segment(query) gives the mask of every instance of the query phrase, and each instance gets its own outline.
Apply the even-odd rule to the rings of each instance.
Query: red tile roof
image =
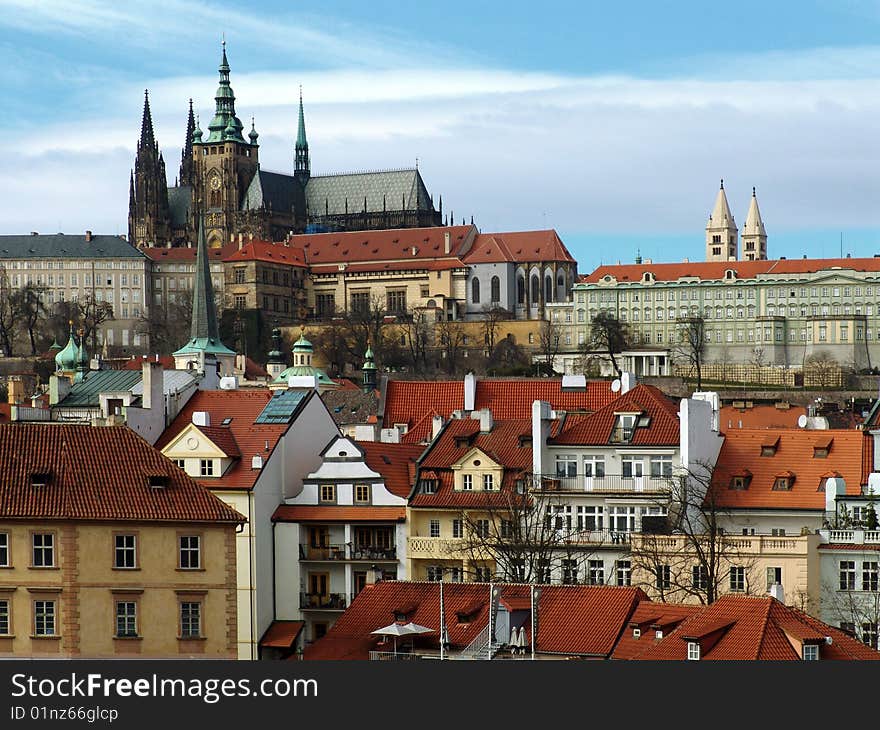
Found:
[[[718,640],[712,645],[701,646],[701,660],[798,660],[802,659],[800,642],[805,639],[818,644],[820,659],[856,659],[879,660],[879,653],[841,631],[770,597],[739,596],[728,594],[689,617],[670,633],[633,658],[643,660],[686,660],[688,638],[695,639],[711,634]],[[823,640],[829,635],[833,642],[829,645]]]
[[[617,421],[616,413],[635,412],[648,416],[650,420],[646,427],[636,427],[630,444],[634,446],[647,446],[678,445],[680,440],[678,409],[678,403],[667,396],[654,386],[640,384],[593,414],[567,416],[560,432],[549,442],[553,444],[604,445],[609,443]]]
[[[305,622],[301,621],[275,620],[269,627],[263,636],[259,643],[261,647],[265,647],[283,649],[288,649],[292,647],[298,636],[304,626]]]
[[[214,444],[229,458],[241,458],[241,453],[231,429],[227,426],[197,426],[198,430],[204,434]]]
[[[801,406],[793,406],[789,408],[781,409],[771,405],[758,405],[748,408],[737,408],[729,405],[721,407],[719,415],[719,428],[723,433],[731,429],[741,429],[770,428],[774,429],[787,428],[798,428],[798,418],[806,413],[806,409]]]
[[[212,428],[222,423],[225,418],[233,419],[227,427],[237,445],[242,458],[235,460],[224,474],[218,477],[199,479],[201,483],[210,488],[249,489],[253,487],[261,473],[260,469],[252,469],[251,460],[254,455],[260,454],[265,461],[271,454],[278,441],[288,428],[288,424],[254,424],[255,420],[273,395],[268,388],[252,388],[238,390],[196,391],[175,419],[159,438],[154,446],[161,451],[192,422],[192,415],[196,410],[209,412]]]
[[[511,262],[525,263],[538,262],[561,262],[576,263],[554,229],[546,230],[493,233],[482,234],[477,236],[472,247],[464,257],[465,262],[470,265],[482,263]]]
[[[632,659],[660,641],[656,638],[657,630],[661,630],[664,636],[688,618],[701,610],[700,605],[670,604],[648,601],[642,601],[638,605],[621,637],[615,647],[611,659]],[[633,634],[636,628],[641,634],[637,637]]]
[[[18,423],[0,425],[0,519],[133,521],[196,522],[243,522],[244,518],[201,486],[127,427],[94,427],[82,425]],[[31,476],[36,473],[50,475],[46,486],[33,486]],[[159,488],[150,486],[150,477],[163,477],[167,485]]]
[[[165,261],[182,262],[190,262],[195,263],[197,247],[174,247],[170,248],[156,247],[147,247],[140,250],[153,261],[157,263],[161,263]],[[237,250],[237,244],[231,244],[218,248],[208,248],[208,256],[210,260],[223,260],[224,258]]]
[[[676,281],[680,279],[693,277],[703,280],[712,280],[723,279],[728,269],[733,269],[739,279],[754,278],[761,274],[801,274],[832,270],[848,270],[874,272],[880,271],[880,258],[841,258],[839,259],[788,259],[756,261],[667,263],[649,263],[600,266],[591,273],[581,278],[582,283],[599,283],[604,276],[609,275],[616,278],[618,282],[626,281],[633,282],[641,281],[644,273],[651,272],[657,281]]]
[[[356,443],[364,453],[367,466],[382,475],[386,488],[397,496],[407,500],[410,493],[414,478],[416,461],[425,449],[421,445],[396,444],[364,441]]]
[[[829,472],[839,472],[845,479],[847,494],[860,494],[862,484],[867,481],[863,463],[864,434],[860,431],[843,430],[765,429],[732,429],[727,432],[714,471],[713,486],[716,505],[721,508],[777,508],[825,510],[825,491],[820,489],[821,479]],[[731,478],[745,468],[753,474],[746,489],[730,489]],[[790,490],[773,490],[776,476],[789,471],[796,475]],[[819,442],[830,437],[834,440],[826,458],[814,458],[814,446]],[[762,446],[777,444],[774,456],[762,456]]]
[[[645,595],[639,588],[598,586],[542,585],[537,605],[538,629],[536,651],[545,654],[608,657],[617,639],[640,600],[647,600]],[[439,650],[439,583],[384,581],[364,588],[325,636],[305,649],[304,659],[367,659],[370,650],[393,651],[393,642],[370,633],[393,622],[401,611],[407,620],[434,629],[433,633],[417,636],[412,640],[417,651],[421,649],[436,654]],[[468,583],[444,583],[444,617],[451,647],[456,650],[466,647],[488,623],[490,584]],[[529,585],[508,584],[500,586],[501,600],[521,606],[529,597]]]
[[[239,249],[237,248],[223,257],[223,261],[229,263],[252,261],[261,261],[305,268],[305,252],[299,247],[255,239],[245,244]]]
[[[311,521],[328,522],[403,522],[406,518],[406,507],[380,506],[292,505],[282,504],[275,510],[272,519],[277,522],[307,522]]]

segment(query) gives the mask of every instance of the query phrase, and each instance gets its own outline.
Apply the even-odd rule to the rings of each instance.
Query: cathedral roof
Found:
[[[244,196],[241,207],[242,210],[257,210],[264,207],[277,211],[288,212],[296,208],[297,188],[301,189],[300,185],[292,175],[262,170],[258,170],[252,179]]]
[[[418,169],[408,169],[312,176],[306,185],[306,200],[310,214],[319,216],[325,214],[335,215],[346,214],[346,204],[349,213],[363,212],[365,199],[368,212],[400,210],[402,202],[405,210],[435,210]]]
[[[181,185],[168,188],[168,201],[169,213],[172,225],[182,227],[186,225],[192,201],[192,187],[187,185]]]

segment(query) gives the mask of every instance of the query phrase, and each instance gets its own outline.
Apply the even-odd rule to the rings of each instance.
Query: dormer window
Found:
[[[164,475],[151,475],[148,479],[150,488],[160,489],[164,488],[168,486],[169,480],[168,476]]]
[[[634,628],[632,634],[633,638],[638,639],[639,639],[641,635],[641,631],[640,628]]]
[[[612,431],[611,441],[617,443],[627,443],[631,441],[636,425],[638,414],[617,414],[617,418],[613,432]]]
[[[779,436],[771,437],[764,440],[761,445],[761,456],[770,457],[775,456],[779,442]]]
[[[819,661],[819,646],[815,644],[804,644],[802,648],[802,659],[805,661]]]
[[[792,488],[795,477],[794,473],[787,471],[776,475],[773,484],[773,490],[782,491],[786,491]]]
[[[831,448],[833,440],[832,438],[823,438],[814,443],[813,448],[813,458],[827,458]]]
[[[432,494],[436,493],[437,485],[437,480],[433,479],[420,479],[421,490],[423,494]]]
[[[701,656],[700,647],[700,643],[693,641],[689,641],[687,645],[687,660],[700,660]]]
[[[750,482],[751,476],[742,474],[732,476],[729,486],[729,489],[734,490],[747,490]]]

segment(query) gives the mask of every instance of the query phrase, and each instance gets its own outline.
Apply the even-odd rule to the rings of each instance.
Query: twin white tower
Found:
[[[740,252],[738,230],[728,203],[722,179],[714,207],[706,226],[706,261],[767,260],[767,236],[758,206],[754,187],[745,224],[742,233],[742,247]]]

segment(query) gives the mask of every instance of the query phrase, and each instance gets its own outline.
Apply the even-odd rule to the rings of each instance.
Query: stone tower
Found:
[[[196,172],[193,193],[193,201],[199,212],[204,214],[206,236],[209,247],[214,248],[231,242],[236,214],[240,209],[242,198],[258,168],[258,146],[256,142],[256,133],[253,128],[249,143],[242,135],[243,124],[235,114],[235,97],[230,84],[230,68],[227,58],[224,40],[221,62],[219,67],[220,81],[215,97],[215,113],[208,127],[208,135],[204,139],[197,125],[193,135],[193,153]]]
[[[706,226],[706,261],[733,261],[737,260],[738,238],[738,231],[726,197],[722,179],[719,191],[713,209]]]
[[[753,186],[753,192],[746,220],[742,233],[742,248],[741,255],[743,260],[767,260],[767,237],[757,201],[755,188]]]
[[[170,240],[170,226],[166,172],[163,158],[155,139],[147,90],[145,91],[144,106],[140,138],[138,142],[134,169],[130,179],[129,212],[129,242],[139,247],[145,246],[164,245]]]

